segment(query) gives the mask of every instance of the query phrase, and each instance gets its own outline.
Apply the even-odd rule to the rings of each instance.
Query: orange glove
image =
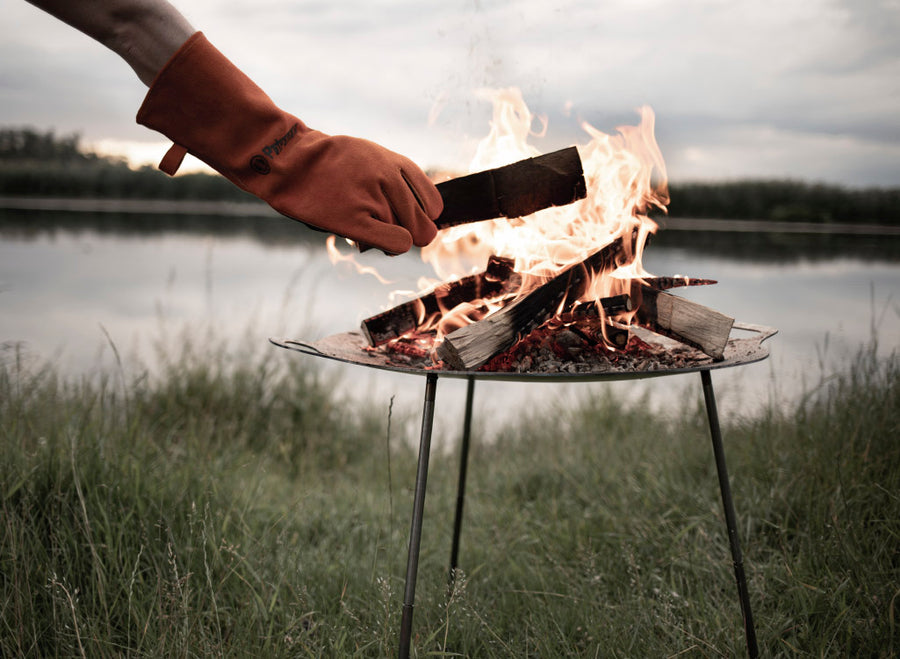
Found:
[[[188,150],[244,190],[258,196],[282,214],[312,226],[350,238],[364,246],[374,246],[392,255],[429,243],[438,232],[432,220],[442,211],[442,198],[433,184],[413,162],[370,141],[344,136],[330,136],[308,128],[302,121],[278,108],[267,95],[221,53],[199,31],[190,37],[157,75],[137,115],[137,122],[166,135],[175,142],[160,164],[160,169],[173,176]]]

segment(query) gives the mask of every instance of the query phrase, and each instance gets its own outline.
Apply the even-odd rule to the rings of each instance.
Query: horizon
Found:
[[[172,143],[167,142],[151,143],[137,142],[136,153],[129,155],[126,150],[130,143],[123,143],[116,140],[100,140],[94,143],[83,139],[84,132],[78,131],[66,132],[58,131],[52,127],[39,127],[31,125],[0,125],[0,130],[30,130],[42,135],[51,134],[60,139],[75,137],[79,139],[79,150],[85,153],[92,153],[101,157],[122,160],[134,172],[146,167],[156,169],[159,161]],[[876,189],[891,190],[900,189],[900,181],[892,185],[864,184],[856,185],[852,184],[794,177],[760,177],[744,176],[727,178],[702,178],[680,179],[667,178],[667,184],[684,185],[722,185],[752,183],[793,183],[812,187],[821,186],[856,191],[872,190]],[[192,174],[221,175],[204,163],[188,153],[184,163],[173,178]],[[432,177],[436,175],[456,177],[469,173],[467,169],[455,169],[437,166],[425,166],[424,171]]]

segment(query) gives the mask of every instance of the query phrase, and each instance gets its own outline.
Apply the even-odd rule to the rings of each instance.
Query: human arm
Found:
[[[31,4],[50,14],[111,49],[130,65],[141,81],[150,86],[158,72],[189,37],[196,31],[182,14],[165,0],[26,0]]]
[[[437,235],[434,220],[442,210],[442,198],[433,184],[413,161],[369,141],[345,136],[331,136],[311,129],[298,118],[278,108],[267,95],[187,22],[166,0],[28,0],[34,4],[117,52],[150,88],[138,113],[138,122],[169,137],[175,144],[159,167],[174,175],[185,153],[192,153],[238,186],[259,197],[285,216],[391,254],[403,253],[414,245],[425,246]]]

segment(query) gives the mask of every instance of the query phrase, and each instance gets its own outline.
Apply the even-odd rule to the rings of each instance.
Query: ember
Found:
[[[682,367],[695,362],[708,361],[708,357],[698,351],[685,347],[675,352],[645,342],[636,336],[631,336],[622,349],[612,349],[601,343],[591,341],[588,334],[576,330],[576,325],[559,331],[543,325],[517,343],[514,348],[493,358],[478,370],[504,372],[571,373],[640,372],[674,367]]]
[[[601,323],[582,318],[561,328],[556,321],[550,321],[535,329],[508,350],[497,355],[476,370],[483,372],[514,373],[560,373],[579,374],[654,371],[675,368],[684,368],[711,362],[711,358],[699,350],[686,345],[649,343],[625,330],[610,325],[606,329],[616,336],[624,337],[623,344],[614,348],[607,343],[608,337]],[[434,333],[412,333],[399,338],[380,348],[365,348],[370,351],[382,354],[388,364],[418,369],[445,368],[444,362],[434,363],[431,357],[431,346],[436,338]]]

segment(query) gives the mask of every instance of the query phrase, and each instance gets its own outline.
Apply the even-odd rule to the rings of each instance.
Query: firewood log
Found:
[[[480,321],[463,327],[447,335],[437,350],[438,357],[456,370],[470,370],[477,369],[497,354],[511,347],[514,343],[563,307],[567,298],[573,302],[581,295],[590,273],[603,273],[613,271],[625,255],[622,238],[618,238],[583,261],[568,268],[534,290]]]
[[[491,255],[485,271],[453,281],[442,283],[430,292],[401,304],[362,321],[361,329],[370,346],[376,347],[399,337],[406,333],[416,329],[430,316],[449,310],[461,303],[483,298],[501,295],[506,291],[518,286],[520,279],[513,271],[514,260]]]
[[[521,217],[549,207],[565,205],[586,197],[586,188],[581,161],[576,147],[572,146],[555,152],[523,160],[501,167],[484,171],[438,183],[437,188],[444,202],[444,210],[434,223],[441,229],[472,222],[502,217],[511,218]]]
[[[734,319],[708,307],[662,291],[658,291],[648,286],[634,283],[632,295],[641,299],[636,316],[637,323],[653,331],[698,348],[715,359],[721,359],[730,334]]]

